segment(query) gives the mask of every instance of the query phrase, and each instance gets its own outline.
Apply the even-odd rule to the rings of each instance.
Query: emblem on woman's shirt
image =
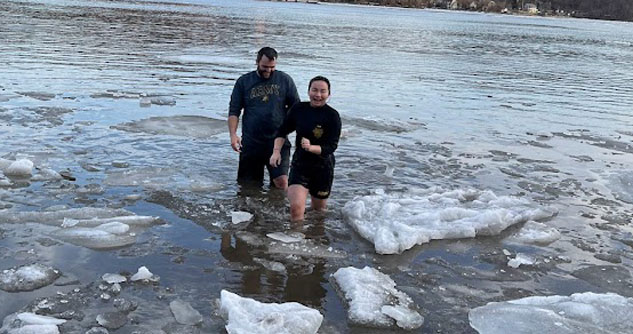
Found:
[[[315,138],[320,139],[323,134],[323,130],[321,125],[317,125],[312,131]]]

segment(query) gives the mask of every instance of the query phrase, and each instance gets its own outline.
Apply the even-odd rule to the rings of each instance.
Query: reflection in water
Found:
[[[235,271],[240,275],[240,290],[236,293],[245,295],[262,296],[276,302],[294,301],[319,309],[323,307],[326,290],[322,285],[327,284],[326,273],[326,259],[315,257],[304,257],[292,254],[284,256],[266,253],[266,244],[273,242],[279,242],[269,238],[264,239],[263,245],[255,245],[244,240],[232,232],[222,232],[220,251],[223,257],[230,262],[239,265]],[[323,245],[329,245],[325,232],[324,217],[316,217],[316,219],[309,219],[301,223],[293,223],[291,231],[304,233],[306,238],[314,240]],[[266,234],[266,229],[259,226],[248,226],[247,231],[261,237]],[[265,265],[273,263],[284,265],[274,267]]]

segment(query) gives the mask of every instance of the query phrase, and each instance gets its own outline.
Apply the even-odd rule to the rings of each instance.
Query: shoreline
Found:
[[[633,22],[633,17],[628,20],[618,19],[607,17],[592,17],[585,15],[577,15],[572,12],[565,12],[558,14],[553,10],[542,12],[534,12],[529,10],[525,10],[502,8],[497,8],[496,10],[476,9],[476,10],[464,8],[452,8],[437,6],[427,6],[423,5],[415,6],[392,4],[382,4],[376,1],[362,1],[328,0],[265,0],[273,2],[288,2],[314,4],[342,4],[356,6],[383,7],[388,8],[418,9],[437,10],[478,13],[495,14],[530,17],[541,17],[581,19],[596,20],[600,20],[614,22]]]

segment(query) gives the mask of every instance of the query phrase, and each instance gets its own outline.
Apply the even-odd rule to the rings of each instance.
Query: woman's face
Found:
[[[326,82],[317,80],[311,83],[308,94],[309,92],[310,105],[313,107],[321,107],[325,105],[329,96],[329,91],[328,86]]]

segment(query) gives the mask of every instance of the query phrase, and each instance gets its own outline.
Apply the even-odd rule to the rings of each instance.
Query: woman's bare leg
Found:
[[[320,211],[326,211],[327,207],[327,199],[319,199],[312,196],[311,197],[311,207],[313,210]]]
[[[302,186],[303,185],[293,184],[288,187],[288,197],[290,204],[291,221],[300,221],[304,219],[305,206],[308,193],[308,189]]]

